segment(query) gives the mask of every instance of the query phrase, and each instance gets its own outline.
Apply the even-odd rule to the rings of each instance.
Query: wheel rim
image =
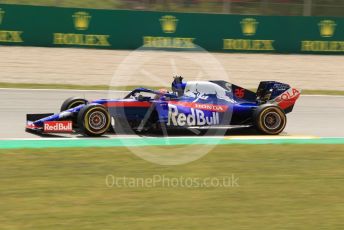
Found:
[[[103,113],[99,111],[93,111],[89,116],[88,122],[90,127],[94,130],[99,130],[103,129],[106,125],[106,115]]]
[[[267,129],[272,130],[278,129],[280,126],[282,122],[281,116],[276,112],[272,111],[265,114],[264,119],[264,125]]]

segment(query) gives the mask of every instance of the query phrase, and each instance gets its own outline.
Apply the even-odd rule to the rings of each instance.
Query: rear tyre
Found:
[[[76,97],[72,97],[67,99],[63,102],[63,103],[60,109],[61,112],[77,107],[77,106],[86,104],[89,102],[85,99]]]
[[[109,113],[105,107],[101,105],[94,104],[90,104],[88,105],[87,105],[81,109],[78,115],[77,121],[79,129],[81,134],[85,136],[90,136],[94,137],[101,136],[106,133],[109,129],[110,127],[111,121]]]
[[[266,105],[259,106],[255,112],[254,113],[254,119],[255,125],[258,131],[264,134],[269,135],[277,135],[281,133],[284,129],[286,125],[287,121],[286,115],[285,115],[284,111],[277,106],[273,105],[265,104]]]

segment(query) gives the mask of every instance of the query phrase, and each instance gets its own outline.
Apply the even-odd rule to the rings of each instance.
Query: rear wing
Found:
[[[289,88],[288,90],[284,92],[280,95],[273,99],[269,101],[271,103],[277,105],[282,109],[283,109],[285,113],[293,112],[292,111],[294,106],[297,99],[300,97],[301,92],[302,91],[295,88]]]
[[[262,101],[263,103],[275,98],[287,90],[290,89],[290,85],[274,81],[261,81],[259,85],[256,93],[257,101]]]
[[[263,81],[259,84],[256,95],[257,97],[257,101],[261,104],[267,103],[274,104],[278,106],[282,109],[283,109],[285,113],[288,113],[292,111],[295,103],[296,101],[299,97],[301,93],[301,90],[294,88],[287,84],[274,81]]]

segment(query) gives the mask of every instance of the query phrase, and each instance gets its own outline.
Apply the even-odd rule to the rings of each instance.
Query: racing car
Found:
[[[214,81],[191,81],[185,82],[181,76],[176,76],[172,83],[172,91],[164,90],[155,90],[144,88],[136,88],[121,99],[102,99],[90,101],[83,98],[69,98],[63,102],[59,113],[41,114],[27,114],[26,131],[37,133],[74,133],[93,137],[120,130],[131,130],[135,132],[140,132],[153,130],[188,129],[202,130],[240,128],[253,128],[266,135],[277,135],[283,131],[287,122],[286,114],[292,112],[294,105],[300,94],[300,90],[291,87],[290,85],[274,81],[261,81],[256,92],[249,90],[222,80]]]

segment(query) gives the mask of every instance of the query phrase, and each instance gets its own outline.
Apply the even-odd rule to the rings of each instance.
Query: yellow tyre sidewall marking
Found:
[[[265,109],[260,113],[259,118],[259,125],[262,130],[266,133],[273,134],[277,134],[283,131],[286,125],[286,117],[284,113],[279,109],[272,107],[270,107]],[[264,126],[262,117],[268,112],[269,112],[269,110],[275,111],[276,112],[281,116],[281,120],[283,123],[282,127],[277,130],[278,132],[274,131],[276,132],[271,133],[271,131],[267,130]]]
[[[83,119],[84,119],[84,125],[87,130],[88,131],[94,134],[99,134],[104,132],[105,129],[105,131],[109,129],[110,125],[110,118],[109,114],[104,108],[100,107],[95,107],[90,109],[89,109],[85,115]],[[97,132],[94,132],[94,131],[90,129],[88,121],[89,117],[89,114],[93,111],[95,110],[102,110],[105,114],[107,118],[107,123],[106,127],[101,130]]]
[[[68,110],[69,109],[73,108],[73,105],[76,105],[74,104],[79,103],[83,104],[86,102],[79,100],[77,101],[75,101],[68,106]]]

